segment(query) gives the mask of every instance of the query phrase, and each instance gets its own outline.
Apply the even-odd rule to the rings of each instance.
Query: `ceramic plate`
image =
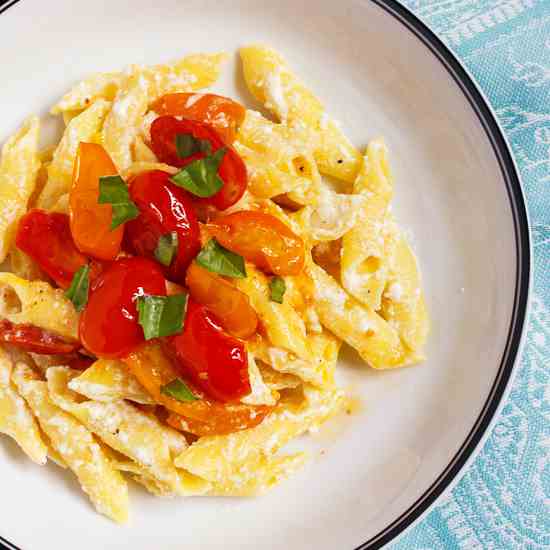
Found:
[[[265,497],[254,499],[191,498],[184,500],[160,500],[133,489],[131,524],[121,528],[95,513],[73,478],[55,466],[35,467],[4,437],[0,442],[0,480],[2,508],[0,535],[22,549],[181,549],[332,549],[377,548],[396,537],[417,518],[453,483],[484,437],[510,380],[525,318],[530,271],[530,257],[526,214],[516,170],[495,118],[467,74],[438,39],[412,15],[392,0],[319,0],[310,2],[253,0],[97,0],[88,3],[69,0],[22,0],[4,5],[0,20],[0,45],[3,56],[0,98],[0,141],[6,138],[30,112],[44,113],[67,88],[91,72],[116,70],[131,63],[160,63],[188,52],[225,50],[233,54],[240,45],[259,40],[281,51],[359,147],[369,138],[383,134],[390,147],[395,176],[397,218],[408,230],[420,260],[433,327],[425,365],[393,372],[375,372],[360,365],[353,353],[343,353],[340,382],[364,402],[359,411],[331,424],[303,446],[310,447],[314,457],[309,466]],[[248,101],[236,55],[215,90]]]

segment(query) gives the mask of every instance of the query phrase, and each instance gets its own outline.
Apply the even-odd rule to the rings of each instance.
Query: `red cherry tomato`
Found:
[[[284,223],[272,215],[257,211],[239,211],[216,219],[206,226],[207,231],[224,247],[242,256],[249,261],[255,264],[261,269],[281,276],[286,275],[298,275],[302,271],[305,259],[305,252],[303,240],[298,236]]]
[[[159,265],[147,258],[124,258],[115,262],[96,278],[91,285],[88,302],[81,315],[79,329],[81,342],[87,350],[98,357],[109,358],[118,358],[127,354],[144,341],[143,330],[139,324],[136,303],[137,297],[143,295],[166,295],[166,286],[164,277]]]
[[[223,210],[233,205],[242,197],[247,186],[247,173],[245,164],[233,148],[225,144],[215,129],[205,123],[189,120],[179,120],[172,116],[162,116],[154,120],[151,126],[151,144],[154,152],[160,161],[177,167],[183,167],[194,161],[205,157],[205,153],[199,152],[184,158],[179,158],[176,147],[176,136],[180,134],[192,135],[196,139],[206,140],[210,143],[212,153],[223,147],[227,149],[219,168],[218,173],[224,184],[218,193],[209,198],[199,200]]]
[[[152,104],[151,109],[160,115],[182,116],[187,119],[206,123],[215,128],[225,143],[230,144],[235,140],[237,130],[245,118],[246,110],[242,105],[226,97],[213,94],[181,93],[174,93],[164,95]]]
[[[184,377],[188,378],[211,398],[224,402],[240,399],[251,391],[248,373],[248,359],[244,343],[224,332],[217,320],[207,309],[190,298],[188,303],[184,329],[182,333],[168,338],[167,352],[174,358]]]
[[[67,354],[76,351],[80,346],[80,342],[69,342],[57,335],[33,325],[25,324],[15,324],[5,319],[0,320],[0,342],[9,344],[24,351],[47,355]]]
[[[126,223],[125,228],[125,242],[131,252],[141,256],[153,257],[160,237],[165,234],[175,231],[178,237],[178,246],[177,253],[169,266],[164,269],[167,278],[177,281],[183,282],[185,278],[185,272],[190,263],[200,250],[200,233],[198,221],[189,195],[169,181],[169,174],[161,171],[151,171],[139,175],[130,182],[130,191],[131,197],[141,212],[139,217]]]
[[[68,288],[77,270],[88,262],[86,256],[79,252],[74,243],[71,234],[69,216],[65,214],[45,211],[38,209],[32,209],[20,220],[16,236],[16,244],[18,248],[27,254],[38,263],[41,269],[46,273],[62,288]]]

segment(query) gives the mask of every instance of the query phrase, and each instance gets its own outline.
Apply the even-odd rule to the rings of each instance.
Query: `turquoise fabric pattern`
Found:
[[[401,0],[402,4],[413,12],[437,34],[457,56],[476,81],[492,106],[511,146],[518,166],[530,217],[533,252],[534,283],[525,347],[519,362],[511,392],[482,450],[453,491],[396,542],[390,545],[391,550],[527,550],[550,549],[550,0]]]

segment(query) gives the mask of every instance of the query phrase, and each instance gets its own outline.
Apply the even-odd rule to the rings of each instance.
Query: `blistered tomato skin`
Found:
[[[206,393],[207,397],[223,402],[234,401],[249,394],[251,390],[248,373],[248,359],[244,343],[224,332],[218,321],[207,309],[190,298],[188,302],[186,319],[183,332],[168,339],[167,351],[174,359],[184,378],[188,378]]]
[[[208,141],[211,146],[212,153],[225,146],[226,151],[219,168],[218,173],[224,184],[218,193],[208,198],[194,199],[200,202],[214,206],[220,210],[224,210],[237,202],[245,192],[248,181],[246,167],[243,161],[235,150],[231,146],[226,145],[214,128],[206,124],[191,120],[179,120],[172,116],[161,116],[154,120],[151,126],[151,145],[154,152],[160,161],[181,168],[196,160],[204,158],[205,154],[201,152],[196,153],[185,158],[179,158],[176,147],[176,135],[181,134],[191,135],[195,138]]]
[[[76,271],[88,262],[86,256],[79,252],[73,241],[70,229],[69,215],[61,213],[49,212],[38,209],[32,209],[21,218],[16,236],[16,246],[31,257],[40,267],[49,276],[61,287],[65,289],[69,287]]]
[[[305,250],[303,240],[298,236],[284,223],[270,214],[256,211],[240,211],[216,219],[207,226],[207,231],[224,247],[242,256],[266,272],[281,276],[288,275],[299,275],[303,268],[305,259]]]
[[[167,278],[176,282],[184,282],[186,269],[200,250],[200,234],[199,225],[191,199],[187,193],[170,182],[168,173],[160,171],[150,171],[139,175],[130,182],[130,194],[140,211],[139,217],[126,223],[125,228],[125,243],[129,251],[141,256],[153,258],[160,236],[176,231],[178,238],[178,246],[177,253],[169,266],[164,267],[164,271]]]
[[[213,126],[226,144],[231,144],[235,139],[237,131],[244,120],[246,111],[242,105],[226,97],[213,94],[181,93],[171,93],[163,96],[153,103],[151,109],[160,115],[182,116],[187,119],[205,123]]]
[[[79,329],[81,342],[86,349],[95,356],[105,358],[118,358],[123,357],[144,342],[143,329],[138,323],[137,298],[144,295],[166,295],[166,286],[164,277],[159,265],[149,259],[136,257],[117,260],[95,279],[91,286],[88,302],[81,315]]]

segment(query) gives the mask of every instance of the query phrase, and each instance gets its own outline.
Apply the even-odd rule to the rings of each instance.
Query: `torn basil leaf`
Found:
[[[165,266],[170,266],[174,257],[177,255],[178,249],[178,235],[176,231],[171,232],[160,236],[155,250],[154,255],[158,262]]]
[[[79,312],[84,308],[88,301],[89,285],[89,273],[90,269],[89,265],[83,265],[74,275],[69,289],[65,292],[65,296],[73,303],[77,312]]]
[[[112,207],[112,214],[111,231],[127,221],[134,219],[139,216],[140,212],[135,203],[131,200],[127,186],[123,179],[119,176],[103,176],[99,178],[99,195],[98,204],[110,204]]]
[[[171,181],[176,185],[186,190],[197,197],[206,198],[213,196],[222,188],[224,182],[218,174],[218,170],[226,151],[225,148],[220,148],[212,155],[193,161],[177,173],[171,177]]]
[[[243,257],[226,249],[219,244],[215,239],[211,239],[200,252],[196,258],[197,264],[210,271],[222,275],[235,278],[245,278],[247,275]]]
[[[177,134],[175,139],[176,149],[178,156],[183,159],[198,153],[203,153],[206,155],[211,155],[212,151],[211,143],[207,140],[196,138],[190,134]]]
[[[270,294],[270,299],[275,302],[282,304],[283,302],[284,295],[286,291],[286,284],[283,278],[276,276],[271,279],[269,284]]]
[[[152,295],[140,296],[137,301],[138,317],[138,322],[142,327],[144,334],[146,340],[182,333],[187,306],[188,295],[186,293],[169,296],[156,296]]]
[[[161,393],[169,396],[179,401],[185,402],[189,402],[194,401],[198,399],[192,392],[186,384],[179,377],[169,383],[161,387]]]

